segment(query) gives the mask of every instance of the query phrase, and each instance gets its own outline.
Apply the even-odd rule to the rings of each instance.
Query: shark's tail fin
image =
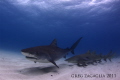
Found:
[[[71,47],[70,49],[72,54],[74,54],[74,50],[82,38],[81,36]]]

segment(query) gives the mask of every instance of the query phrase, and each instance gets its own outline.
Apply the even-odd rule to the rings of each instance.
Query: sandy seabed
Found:
[[[0,80],[119,80],[120,78],[120,58],[116,58],[112,59],[112,62],[108,61],[106,62],[102,61],[102,63],[95,65],[89,65],[86,67],[79,67],[73,64],[68,63],[66,62],[62,59],[56,62],[60,68],[59,69],[54,66],[53,64],[49,63],[35,63],[24,58],[24,56],[16,55],[11,54],[7,55],[3,54],[3,52],[0,52]]]

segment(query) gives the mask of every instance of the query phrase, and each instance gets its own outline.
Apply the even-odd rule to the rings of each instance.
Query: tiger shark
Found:
[[[58,47],[57,45],[57,41],[55,38],[50,45],[43,46],[39,46],[30,48],[22,49],[21,52],[26,58],[27,59],[35,62],[36,64],[36,62],[47,63],[51,62],[52,63],[58,68],[59,68],[55,62],[56,61],[63,57],[65,57],[70,51],[73,55],[74,54],[74,50],[80,41],[81,41],[82,37],[81,37],[70,47],[72,48],[68,48],[64,49]]]

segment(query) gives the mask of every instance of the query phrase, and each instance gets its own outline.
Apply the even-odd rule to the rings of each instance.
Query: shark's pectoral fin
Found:
[[[107,59],[106,58],[102,59],[107,62]]]
[[[108,58],[110,62],[112,62],[111,59],[112,58]]]
[[[50,62],[54,64],[57,68],[59,68],[55,62],[53,60],[49,60]]]
[[[58,68],[59,68],[55,62],[48,53],[47,55],[47,60],[52,63]]]

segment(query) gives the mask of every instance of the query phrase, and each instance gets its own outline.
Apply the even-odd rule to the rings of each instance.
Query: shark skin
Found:
[[[77,46],[80,41],[81,41],[82,37],[81,37],[71,46],[70,50],[69,48],[65,49],[59,48],[57,45],[57,41],[55,38],[50,45],[43,46],[39,46],[30,48],[24,49],[21,50],[22,54],[26,57],[26,59],[33,61],[36,63],[36,62],[47,63],[51,62],[52,63],[58,68],[59,68],[55,62],[56,61],[63,57],[64,57],[70,52],[74,54],[74,50]]]

